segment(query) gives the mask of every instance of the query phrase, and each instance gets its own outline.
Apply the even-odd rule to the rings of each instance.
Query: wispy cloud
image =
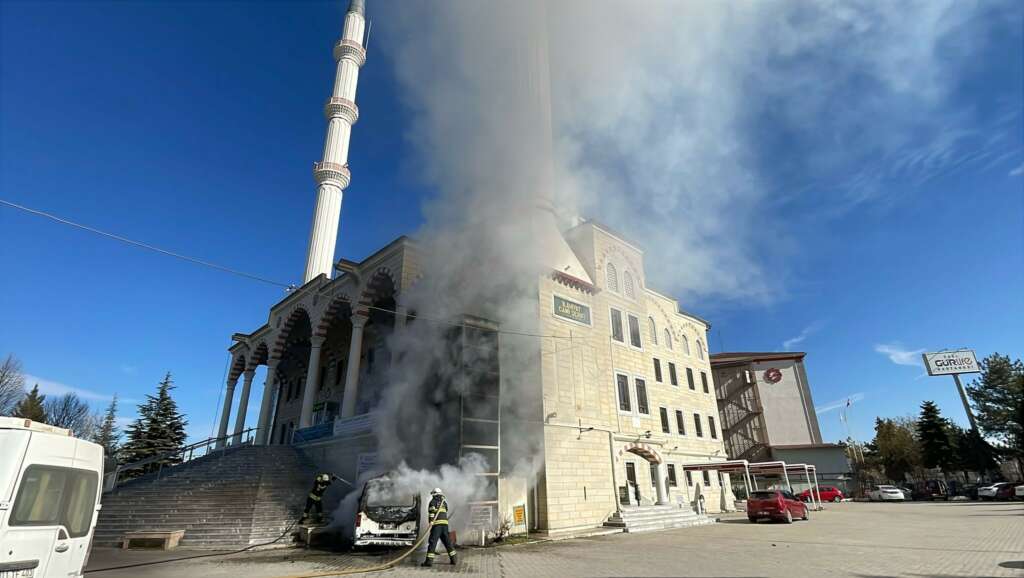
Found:
[[[921,354],[926,350],[922,349],[909,350],[904,348],[899,342],[888,344],[877,344],[873,347],[875,351],[888,357],[891,362],[898,365],[915,366],[922,366]]]
[[[112,399],[113,395],[75,386],[68,385],[43,378],[34,375],[26,374],[24,376],[27,389],[38,384],[40,393],[51,396],[61,396],[70,393],[74,393],[84,400],[95,401],[103,401],[108,402]],[[138,400],[118,397],[118,403],[134,403]]]
[[[819,415],[830,412],[843,407],[848,403],[854,403],[863,400],[866,395],[862,392],[858,392],[849,395],[841,399],[819,406],[815,406],[815,412]]]
[[[790,350],[807,339],[812,334],[816,332],[821,328],[822,324],[820,321],[816,321],[805,327],[805,328],[796,336],[786,340],[782,343],[782,350]]]
[[[137,373],[137,367],[132,365],[122,364],[119,368],[121,372],[129,375],[133,375]]]
[[[1022,164],[1013,169],[1009,172],[1009,176],[1012,177],[1021,176],[1024,172],[1024,162]]]

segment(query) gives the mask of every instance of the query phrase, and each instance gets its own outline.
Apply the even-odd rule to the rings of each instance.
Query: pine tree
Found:
[[[949,471],[953,465],[954,459],[953,446],[950,438],[949,423],[942,416],[934,401],[925,401],[921,406],[921,412],[917,424],[917,433],[921,448],[922,462],[926,468],[939,468],[944,474]]]
[[[998,469],[998,463],[996,459],[997,452],[976,430],[966,430],[954,424],[950,424],[951,439],[954,447],[954,467],[962,472],[967,480],[967,472],[974,472],[983,477],[986,472]]]
[[[131,463],[166,454],[182,447],[186,438],[185,428],[188,423],[179,412],[170,392],[174,387],[170,372],[158,385],[156,395],[147,395],[147,400],[139,406],[139,417],[126,429],[127,440],[120,452],[124,463]],[[171,456],[164,457],[135,472],[125,472],[129,476],[157,470],[160,466],[181,462],[181,456]]]
[[[31,420],[42,423],[46,423],[46,414],[44,409],[45,395],[39,394],[38,384],[36,384],[29,393],[17,405],[14,410],[14,416]]]
[[[107,456],[116,458],[121,435],[116,424],[117,395],[115,395],[107,409],[100,425],[92,441],[102,446]]]
[[[1024,365],[1019,359],[1013,361],[1007,356],[994,353],[981,361],[981,376],[970,384],[967,389],[976,410],[976,417],[980,428],[985,435],[997,439],[1007,447],[1008,453],[1024,467]]]
[[[159,384],[156,396],[147,396],[153,408],[148,430],[147,436],[156,454],[162,454],[180,449],[184,444],[187,437],[186,430],[187,422],[182,414],[178,412],[177,404],[170,395],[170,391],[174,388],[172,377],[169,371],[163,381]],[[165,465],[179,463],[182,456],[167,456],[158,462]]]
[[[907,475],[920,468],[921,464],[920,448],[915,435],[913,423],[908,420],[901,420],[876,418],[875,437],[870,446],[873,455],[889,480],[898,483],[904,482]]]

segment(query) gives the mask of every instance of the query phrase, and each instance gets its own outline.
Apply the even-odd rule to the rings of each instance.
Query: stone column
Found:
[[[242,391],[240,397],[235,426],[231,443],[234,445],[241,443],[241,432],[244,430],[251,386],[255,373],[255,368],[250,368],[245,371]]]
[[[355,407],[357,400],[358,380],[360,367],[362,344],[363,330],[368,319],[365,315],[357,313],[351,316],[352,329],[345,386],[343,398],[341,417],[345,418],[355,416]]]
[[[667,469],[664,463],[657,464],[656,497],[656,505],[664,505],[669,504],[666,482]]]
[[[313,406],[319,384],[320,376],[320,369],[321,347],[327,338],[320,336],[313,336],[311,339],[311,350],[310,354],[306,381],[303,393],[299,424],[299,428],[304,428],[312,425],[312,416]]]
[[[276,366],[280,360],[273,359],[268,361],[267,368],[267,374],[264,386],[260,412],[254,444],[257,445],[268,445],[270,438],[270,415],[272,411],[273,390],[276,385]]]
[[[226,442],[227,431],[229,423],[230,413],[234,398],[234,391],[239,377],[237,376],[230,376],[227,382],[224,403],[220,420],[215,448],[218,449],[222,448]]]

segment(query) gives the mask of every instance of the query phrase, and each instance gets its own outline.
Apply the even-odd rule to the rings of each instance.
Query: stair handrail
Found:
[[[120,477],[123,472],[135,470],[157,462],[161,463],[156,473],[159,480],[164,466],[164,460],[174,456],[180,455],[184,458],[179,462],[168,465],[168,469],[186,464],[194,460],[211,454],[209,446],[219,444],[213,451],[220,451],[222,456],[227,449],[252,444],[254,433],[258,428],[248,428],[236,434],[229,434],[224,436],[212,437],[165,452],[126,464],[118,464],[115,473],[115,477],[111,489],[116,488],[121,481]],[[227,441],[237,437],[237,442],[228,445]],[[198,454],[197,450],[206,448],[206,453]],[[184,457],[187,452],[188,458]]]

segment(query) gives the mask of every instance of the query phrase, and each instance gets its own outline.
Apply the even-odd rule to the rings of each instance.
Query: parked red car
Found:
[[[832,486],[819,486],[819,492],[816,492],[815,497],[824,502],[840,502],[846,497],[839,488]],[[806,490],[797,495],[802,501],[807,502],[811,501],[811,490]]]
[[[751,523],[755,523],[761,519],[769,519],[783,521],[791,524],[794,518],[809,520],[809,511],[807,506],[789,491],[780,490],[752,491],[747,502],[747,514]]]

